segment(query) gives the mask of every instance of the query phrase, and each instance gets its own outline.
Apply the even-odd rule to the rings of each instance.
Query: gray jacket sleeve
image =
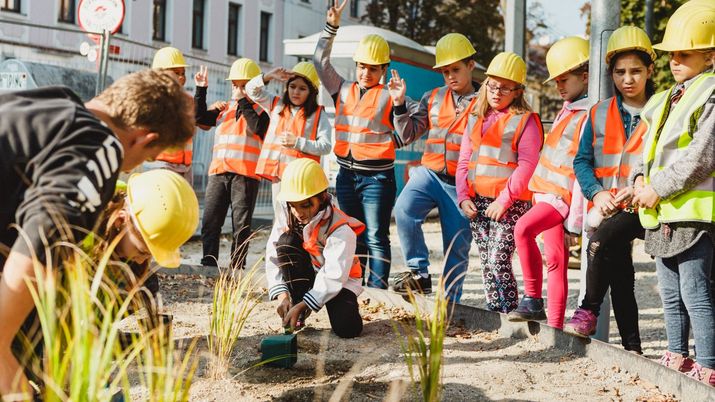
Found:
[[[419,103],[407,98],[405,100],[406,112],[402,114],[403,108],[394,108],[394,112],[393,122],[397,135],[406,146],[411,143],[427,132],[429,120],[428,112],[429,100],[432,91],[428,91],[422,97]]]
[[[324,110],[323,110],[320,115],[317,132],[315,140],[310,140],[303,137],[298,137],[294,147],[302,152],[317,156],[329,154],[332,148],[331,138],[332,128]]]
[[[313,63],[317,71],[317,73],[323,86],[331,96],[336,95],[345,79],[339,75],[330,62],[330,57],[333,41],[337,33],[338,27],[334,27],[326,23],[325,28],[320,35],[313,58]]]
[[[656,193],[663,199],[669,199],[691,189],[708,178],[715,170],[715,121],[715,94],[711,94],[710,98],[705,104],[701,115],[692,134],[693,138],[689,145],[687,154],[682,158],[665,169],[653,174],[651,178],[651,184]]]

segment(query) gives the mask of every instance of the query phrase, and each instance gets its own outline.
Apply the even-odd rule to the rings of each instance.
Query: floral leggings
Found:
[[[518,305],[518,288],[512,268],[512,257],[515,249],[514,230],[516,223],[520,217],[526,213],[530,207],[530,202],[516,200],[507,210],[500,221],[493,221],[483,213],[494,199],[477,195],[473,200],[477,208],[478,214],[470,223],[473,238],[478,248],[483,271],[483,277],[487,306],[488,310],[507,313],[515,309]]]

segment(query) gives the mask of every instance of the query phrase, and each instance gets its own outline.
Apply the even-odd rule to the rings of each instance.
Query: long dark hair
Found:
[[[286,85],[286,89],[283,96],[282,101],[284,104],[288,104],[294,106],[290,100],[289,94],[288,87],[294,80],[300,79],[305,82],[309,89],[309,93],[307,98],[303,105],[305,118],[308,118],[313,115],[319,106],[317,102],[317,98],[318,90],[308,80],[301,76],[295,76],[288,80]]]
[[[647,69],[654,64],[649,54],[643,51],[639,50],[629,50],[622,52],[616,53],[612,58],[608,66],[608,73],[612,76],[616,64],[618,59],[623,56],[631,54],[639,58],[640,60]],[[652,78],[648,78],[645,87],[646,99],[649,99],[655,92],[655,86],[654,82]],[[622,95],[614,83],[615,92],[622,96]]]

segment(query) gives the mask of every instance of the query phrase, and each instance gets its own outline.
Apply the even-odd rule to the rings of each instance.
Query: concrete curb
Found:
[[[466,305],[457,304],[452,306],[452,322],[457,322],[470,330],[497,331],[501,337],[520,339],[531,338],[546,346],[591,359],[601,366],[610,368],[616,366],[631,373],[637,374],[640,378],[658,386],[661,391],[673,394],[680,400],[710,402],[715,401],[715,388],[696,381],[674,370],[666,368],[654,361],[627,351],[620,347],[592,339],[583,339],[563,332],[547,325],[532,321],[528,322],[511,322],[506,319],[506,315]],[[412,310],[412,305],[397,294],[380,289],[366,288],[365,293],[370,301]],[[417,301],[420,309],[431,311],[432,300],[418,296]]]

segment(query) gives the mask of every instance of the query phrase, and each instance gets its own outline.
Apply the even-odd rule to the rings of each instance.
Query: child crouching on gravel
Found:
[[[312,159],[300,158],[289,163],[283,172],[281,189],[277,197],[281,204],[267,244],[266,255],[266,272],[269,289],[269,298],[281,300],[277,310],[283,321],[283,327],[301,328],[310,312],[317,311],[326,305],[331,326],[336,335],[342,338],[354,338],[361,333],[363,326],[358,307],[357,297],[362,291],[361,281],[362,271],[359,261],[355,254],[357,236],[364,230],[364,225],[337,208],[337,204],[327,192],[328,181],[320,165]]]

